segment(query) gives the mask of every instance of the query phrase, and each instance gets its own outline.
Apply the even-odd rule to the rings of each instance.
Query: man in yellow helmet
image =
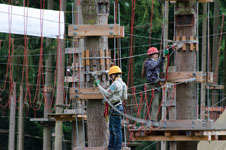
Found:
[[[97,85],[102,94],[106,97],[108,97],[108,99],[115,108],[120,111],[123,112],[123,100],[126,100],[127,98],[127,88],[126,84],[122,81],[121,76],[122,72],[120,68],[117,66],[112,66],[109,70],[108,76],[109,74],[111,81],[112,79],[112,83],[108,89],[106,90],[100,86],[100,81],[98,80],[95,81],[96,87]],[[112,109],[110,111],[109,130],[110,134],[108,150],[121,150],[122,146],[122,140],[121,121],[121,116],[116,110]]]

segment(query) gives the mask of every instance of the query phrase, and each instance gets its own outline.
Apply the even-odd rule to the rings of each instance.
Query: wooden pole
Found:
[[[12,83],[13,85],[13,90],[10,94],[10,115],[9,130],[9,138],[8,142],[9,142],[8,146],[8,150],[14,150],[15,148],[15,136],[16,120],[16,98],[15,100],[16,96],[16,83]]]
[[[100,102],[103,100],[88,100],[87,105],[87,126],[88,146],[91,147],[100,147],[107,146],[107,124],[104,117],[103,118],[104,110],[104,105]],[[81,0],[82,14],[84,24],[108,24],[109,6],[109,0]],[[106,37],[85,37],[84,41],[84,45],[85,49],[90,50],[90,57],[98,57],[98,53],[100,49],[104,50],[108,49],[108,38]],[[90,64],[93,69],[93,71],[97,71],[99,67],[100,68],[101,68],[99,62],[98,64],[96,60],[93,60],[91,64]],[[86,85],[91,86],[92,86],[93,79]],[[106,78],[104,82],[103,77],[102,80],[105,86],[107,85]]]
[[[176,36],[182,37],[185,36],[188,38],[191,36],[196,37],[197,33],[196,28],[197,23],[196,6],[197,5],[195,0],[191,0],[193,1],[176,1],[176,10],[175,14],[176,26]],[[190,119],[192,120],[197,119],[197,112],[196,91],[197,87],[195,82],[190,82],[192,83],[182,84],[177,85],[176,94],[177,92],[176,98],[177,102],[176,111],[177,112],[176,119],[179,120]],[[196,57],[197,53],[195,50],[191,51],[189,46],[185,46],[185,50],[176,51],[175,56],[175,60],[176,70],[177,72],[184,71],[192,71],[196,72]],[[177,145],[177,149],[190,150],[196,150],[197,148],[197,143],[193,142],[178,142]]]
[[[21,83],[20,87],[20,91],[19,104],[19,112],[18,127],[18,133],[17,146],[17,150],[23,150],[24,148],[24,117],[23,119],[24,112],[23,108],[24,104],[23,99],[23,86]]]
[[[163,35],[163,49],[165,49],[168,44],[169,43],[165,40],[168,40],[168,18],[169,6],[169,2],[167,1],[165,1],[165,4],[163,10],[164,18],[163,22],[164,20],[163,29],[164,29],[163,32],[164,30]],[[167,146],[167,142],[165,141],[161,141],[161,150],[166,150]],[[167,108],[168,107],[162,107],[162,118],[163,120],[166,114]],[[167,100],[167,94],[166,92],[164,96],[163,94],[164,98],[164,102],[168,101]],[[166,65],[165,66],[166,68]]]
[[[216,70],[217,61],[215,60],[217,60],[218,50],[219,36],[213,36],[213,42],[212,47],[213,45],[212,52],[212,70],[214,73],[214,83],[212,83],[218,85],[217,80],[218,72],[215,72]],[[219,34],[220,17],[214,17],[213,20],[213,34]],[[219,16],[220,14],[220,5],[221,1],[219,0],[214,0],[214,16]],[[216,104],[218,101],[218,91],[216,90],[212,90],[212,105]],[[212,118],[215,119],[216,119],[216,118]],[[213,116],[215,117],[215,115]]]
[[[223,69],[224,75],[223,73],[223,77],[224,91],[224,98],[226,94],[226,73],[225,75],[226,71],[226,41],[225,39],[225,43],[224,56],[224,60],[223,67],[224,65]],[[223,106],[226,106],[226,101],[223,101]]]
[[[63,113],[64,101],[64,79],[65,55],[65,41],[64,39],[60,39],[58,44],[59,44],[58,48],[57,57],[58,61],[57,66],[57,88],[56,105],[56,114]],[[55,150],[62,150],[62,143],[63,131],[62,126],[63,128],[63,122],[61,121],[56,121],[55,130]],[[60,10],[65,11],[66,11],[66,4],[67,0],[62,0],[61,5],[61,6]],[[66,14],[65,17],[66,19]]]
[[[73,126],[72,127],[72,150],[73,150],[74,147],[85,147],[85,145],[84,134],[83,129],[85,130],[84,124],[84,120],[77,120],[77,124],[76,123],[75,121],[72,122]],[[73,54],[75,58],[76,62],[73,62],[73,63],[75,67],[77,63],[79,66],[79,70],[77,73],[77,77],[80,73],[79,78],[80,76],[79,81],[81,82],[77,83],[78,84],[73,83],[73,88],[74,86],[79,87],[84,87],[84,67],[80,66],[82,65],[82,53],[77,53],[79,54]],[[79,4],[79,0],[74,0],[73,11],[74,9],[74,16],[73,20],[75,20],[71,23],[76,24],[83,24],[82,15],[81,5]],[[82,101],[77,100],[72,102],[72,107],[82,114],[82,110],[84,113],[84,105],[83,101]],[[73,39],[74,41],[74,47],[76,50],[76,51],[80,50],[84,51],[84,39]],[[75,71],[73,71],[73,76],[75,76]],[[76,128],[78,129],[78,134],[76,129]],[[77,128],[76,125],[78,126]],[[80,86],[79,84],[80,83]]]
[[[49,54],[46,63],[45,73],[46,71],[45,78],[45,89],[44,87],[45,93],[44,92],[45,96],[44,115],[44,118],[48,118],[48,116],[47,116],[50,111],[51,108],[49,108],[51,103],[52,97],[51,90],[47,90],[50,89],[51,89],[52,77],[52,72],[53,70],[51,69],[52,63],[52,56],[53,55]],[[44,126],[43,129],[43,150],[51,150],[51,127],[49,126]],[[48,0],[48,9],[53,9],[53,0]],[[50,39],[46,39],[46,46],[49,46],[51,44],[52,40]]]
[[[206,68],[207,63],[206,61],[207,53],[206,55],[207,49],[207,36],[206,38],[207,32],[207,17],[204,17],[203,21],[201,22],[203,22],[202,29],[202,58],[201,56],[202,60],[202,70],[200,71],[205,72],[207,71],[207,66]],[[200,116],[203,121],[205,119],[205,115],[206,99],[206,83],[202,83],[201,86],[201,112]],[[201,4],[203,5],[203,15],[206,15],[207,13],[207,4],[205,3]]]

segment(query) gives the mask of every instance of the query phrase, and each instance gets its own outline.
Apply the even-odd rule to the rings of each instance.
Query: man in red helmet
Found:
[[[161,93],[160,87],[159,83],[161,79],[160,78],[160,72],[163,66],[165,57],[160,57],[159,59],[159,52],[157,48],[153,47],[149,48],[147,53],[148,57],[144,62],[143,65],[141,75],[143,77],[147,76],[146,77],[147,82],[146,87],[148,92],[147,92],[149,103],[149,105],[152,97],[152,90],[150,89],[155,89],[154,92],[153,101],[152,99],[151,109],[148,114],[151,121],[152,119],[153,123],[152,126],[158,126],[158,123],[156,122],[158,117],[157,115],[159,104],[159,97]],[[165,49],[164,53],[166,56],[169,52],[170,51],[166,50]],[[145,113],[145,115],[147,111],[146,109]]]

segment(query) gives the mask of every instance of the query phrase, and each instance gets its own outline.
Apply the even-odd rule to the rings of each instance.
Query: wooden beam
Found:
[[[221,112],[225,110],[226,108],[226,107],[206,107],[206,111],[215,112]]]
[[[103,97],[98,88],[93,89],[95,88],[70,88],[70,99],[77,100],[84,100],[91,99],[89,100],[103,99]]]
[[[167,82],[177,83],[178,82],[183,82],[187,81],[187,80],[192,78],[196,78],[196,82],[202,83],[205,82],[212,83],[213,81],[213,74],[212,72],[208,73],[208,79],[206,82],[206,75],[201,72],[168,72],[168,78]]]
[[[214,2],[214,0],[198,0],[199,3],[210,3]],[[176,3],[177,0],[159,0],[162,1],[168,1],[172,3]],[[184,0],[185,1],[190,1],[188,0]],[[180,0],[181,2],[182,0]],[[179,0],[178,0],[178,1],[179,1]]]
[[[133,137],[132,141],[208,141],[208,137],[206,136],[146,136],[142,137]]]
[[[82,53],[82,50],[78,48],[66,48],[65,50],[65,54],[76,54],[74,53],[78,54],[76,53]]]
[[[76,76],[65,76],[64,81],[65,82],[69,83],[70,82],[78,82],[78,77]]]
[[[81,148],[83,147],[79,148],[75,147],[75,148],[72,149],[75,150],[108,150],[108,147],[85,147]],[[128,147],[122,147],[122,150],[130,150],[130,148]]]
[[[79,38],[87,36],[108,36],[109,38],[113,38],[115,37],[120,38],[124,37],[124,28],[117,24],[109,24],[105,25],[101,24],[90,25],[86,24],[84,25],[69,25],[68,30],[68,34],[69,36],[73,36],[75,38]]]
[[[78,120],[83,120],[81,119],[87,120],[87,115],[80,115],[70,114],[66,114],[60,113],[62,114],[48,114],[49,119],[50,118],[53,118],[57,120],[58,121],[75,121],[76,116]]]
[[[185,129],[189,130],[194,129],[211,129],[213,125],[213,121],[208,121],[204,122],[201,120],[164,120],[166,121],[162,120],[160,122],[160,127],[168,129]]]
[[[224,89],[224,85],[206,85],[206,88],[212,90],[223,90]]]

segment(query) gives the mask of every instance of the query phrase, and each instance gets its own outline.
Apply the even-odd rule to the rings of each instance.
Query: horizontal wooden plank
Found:
[[[115,37],[119,37],[124,36],[124,31],[124,27],[120,27],[120,25],[116,24],[109,24],[105,25],[101,24],[97,24],[93,25],[69,25],[68,34],[70,36],[76,37],[78,38],[86,36],[108,36],[110,38]],[[121,33],[122,31],[123,33]]]
[[[223,90],[224,89],[224,85],[207,85],[206,88],[212,90]]]
[[[75,148],[72,149],[75,150],[108,150],[108,147],[82,147],[84,148],[80,147],[80,148],[75,147]],[[130,148],[128,147],[123,147],[122,150],[130,150]]]
[[[103,97],[98,88],[93,89],[95,88],[70,88],[70,99],[77,100],[94,100],[101,99],[102,101]]]
[[[78,77],[74,76],[65,76],[64,81],[65,82],[69,83],[72,82],[78,82]]]
[[[49,118],[31,118],[30,121],[33,122],[37,123],[43,126],[55,126],[55,119]]]
[[[78,48],[66,48],[65,50],[65,54],[72,54],[77,53],[75,54],[82,53],[82,50]]]
[[[211,3],[214,2],[214,0],[198,0],[199,3]],[[160,1],[168,1],[172,3],[175,3],[177,0],[160,0]],[[180,0],[180,1],[189,1],[189,0]],[[179,0],[178,0],[179,1]]]
[[[202,130],[186,130],[182,131],[168,130],[159,132],[155,132],[158,130],[153,130],[149,131],[145,131],[147,132],[139,131],[135,131],[133,135],[133,141],[207,141],[222,140],[226,140],[226,131],[222,130],[223,131],[207,130],[208,131]]]
[[[208,107],[207,106],[206,111],[214,112],[212,111],[217,112],[221,112],[225,110],[226,108],[226,107]]]
[[[151,136],[137,137],[133,137],[132,141],[208,141],[208,136],[181,136],[177,135],[179,136]]]
[[[75,150],[108,150],[108,148],[106,147],[82,147],[78,148],[76,147],[72,149]]]
[[[124,38],[125,37],[124,26],[120,26],[120,35],[118,36],[111,36],[110,34],[109,38]]]
[[[166,121],[162,120],[160,122],[160,127],[169,129],[170,128],[175,128],[180,129],[178,128],[186,129],[190,129],[188,128],[195,129],[211,129],[213,126],[213,121],[208,121],[204,122],[201,120],[164,120]]]
[[[87,120],[87,116],[86,115],[82,115],[68,114],[48,114],[48,118],[53,118],[57,120],[58,121],[75,121],[76,116],[78,120],[83,120],[81,119]]]
[[[137,128],[132,126],[129,130],[134,131],[146,131],[150,130],[154,132],[171,131],[190,131],[195,130],[193,131],[200,130],[213,130],[213,121],[211,120],[207,121],[199,120],[162,120],[158,123],[160,123],[160,128]],[[225,129],[226,131],[226,126]],[[217,131],[219,130],[214,130]]]
[[[181,82],[185,82],[190,79],[193,78],[197,79],[196,80],[196,82],[202,83],[205,82],[212,83],[213,81],[213,73],[211,72],[208,73],[208,79],[206,82],[206,73],[198,72],[168,72],[168,77],[167,82],[171,82],[176,83]]]

